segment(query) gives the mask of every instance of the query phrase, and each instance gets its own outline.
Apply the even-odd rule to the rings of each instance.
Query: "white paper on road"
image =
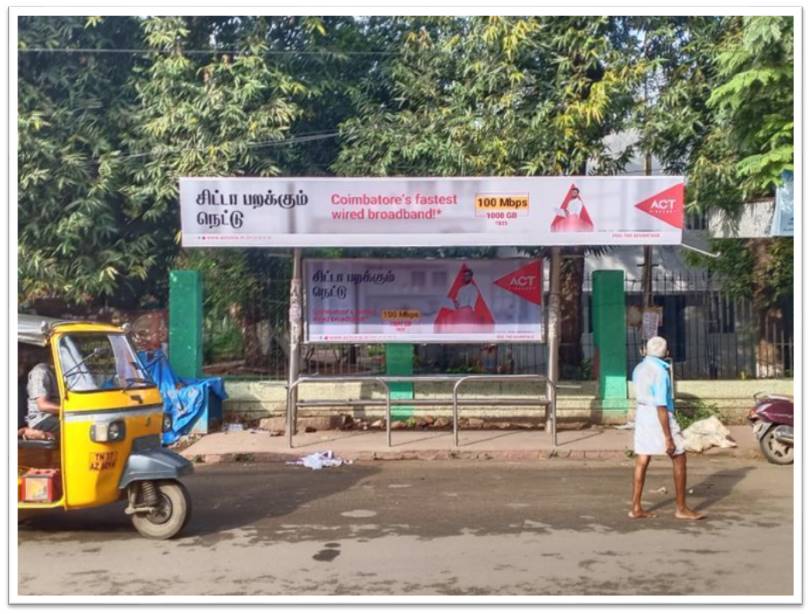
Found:
[[[340,466],[344,464],[351,464],[351,462],[336,456],[330,451],[318,452],[302,457],[295,461],[290,461],[285,464],[292,465],[299,465],[307,467],[314,470],[319,470],[326,467],[333,467]]]

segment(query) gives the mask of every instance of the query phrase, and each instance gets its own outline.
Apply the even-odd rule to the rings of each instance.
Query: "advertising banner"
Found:
[[[785,171],[782,175],[782,183],[776,190],[774,214],[772,222],[771,233],[772,236],[794,236],[794,184],[793,173],[789,171]]]
[[[344,247],[516,245],[622,245],[681,244],[684,213],[684,186],[682,177],[581,177],[406,178],[180,178],[182,241],[183,247]]]
[[[305,259],[303,269],[306,297],[306,339],[308,343],[363,342],[399,342],[403,343],[520,341],[539,342],[543,340],[542,277],[542,260],[514,258],[493,260]]]

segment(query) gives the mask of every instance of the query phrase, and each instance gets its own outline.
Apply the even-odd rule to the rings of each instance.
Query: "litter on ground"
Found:
[[[701,452],[713,446],[717,446],[723,448],[736,447],[737,445],[730,436],[730,432],[717,417],[713,416],[709,418],[695,422],[683,431],[684,440],[684,449],[691,452]]]
[[[350,460],[345,460],[339,457],[335,456],[331,450],[323,452],[318,452],[305,456],[294,461],[289,461],[285,464],[294,465],[299,465],[307,467],[314,470],[318,470],[327,467],[333,467],[340,466],[344,464],[351,464]]]

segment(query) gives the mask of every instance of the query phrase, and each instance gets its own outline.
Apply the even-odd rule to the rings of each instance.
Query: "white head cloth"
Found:
[[[662,337],[656,336],[648,339],[646,346],[646,355],[662,358],[666,357],[667,347],[667,341]]]

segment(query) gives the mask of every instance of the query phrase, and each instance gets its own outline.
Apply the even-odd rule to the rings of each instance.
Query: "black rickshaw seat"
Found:
[[[34,449],[55,450],[59,448],[59,443],[57,439],[49,440],[38,440],[18,438],[18,448],[23,449]]]

